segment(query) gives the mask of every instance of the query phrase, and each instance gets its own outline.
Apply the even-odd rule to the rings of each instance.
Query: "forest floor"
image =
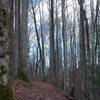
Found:
[[[37,81],[35,81],[30,84],[24,83],[26,82],[18,81],[14,81],[13,84],[13,91],[15,99],[16,100],[67,100],[65,96],[64,97],[64,92],[60,90],[57,88],[56,88],[53,86],[49,84]]]

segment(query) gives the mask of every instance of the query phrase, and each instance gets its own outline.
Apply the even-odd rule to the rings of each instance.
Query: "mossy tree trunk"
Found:
[[[10,42],[9,38],[8,33],[9,35],[9,21],[10,11],[9,4],[9,0],[0,0],[0,100],[14,100],[8,97],[9,96],[8,89],[8,72],[9,58],[9,40]]]
[[[0,0],[0,83],[4,86],[6,86],[8,82],[8,78],[7,75],[8,77],[7,73],[8,75],[8,71],[9,57],[9,53],[8,55],[9,49],[8,51],[9,45],[9,35],[8,37],[9,29],[9,23],[8,25],[9,21],[9,17],[10,11],[8,4],[8,0]]]

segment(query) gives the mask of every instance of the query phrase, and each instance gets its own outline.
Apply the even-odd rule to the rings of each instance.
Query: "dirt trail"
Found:
[[[65,97],[63,92],[56,88],[51,85],[49,85],[49,84],[37,81],[31,83],[33,84],[30,85],[20,81],[14,81],[13,84],[13,91],[15,99],[16,100],[67,100]]]

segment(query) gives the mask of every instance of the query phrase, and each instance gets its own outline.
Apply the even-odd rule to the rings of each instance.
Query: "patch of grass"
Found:
[[[14,100],[12,87],[12,82],[9,82],[7,86],[7,87],[0,85],[0,100]]]

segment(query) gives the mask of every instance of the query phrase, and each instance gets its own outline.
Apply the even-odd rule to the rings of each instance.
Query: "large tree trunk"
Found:
[[[20,2],[19,7],[20,9],[18,10],[22,9],[22,13],[19,11],[20,12],[18,16],[19,16],[19,23],[18,23],[20,27],[19,31],[18,35],[19,33],[18,38],[18,42],[19,46],[18,49],[19,51],[18,56],[19,54],[18,59],[19,60],[18,63],[19,63],[18,68],[18,75],[21,80],[25,80],[28,81],[27,73],[26,70],[27,72],[28,62],[28,37],[27,28],[27,24],[28,10],[28,1],[27,0],[23,0],[21,1]],[[22,7],[21,5],[22,3]]]
[[[93,86],[91,86],[92,90],[91,88],[92,99],[94,100],[94,37],[95,31],[94,18],[94,5],[93,0],[90,0],[90,4],[91,14],[91,27],[90,25],[91,30],[90,30],[92,38],[91,36],[92,40],[91,38],[91,59],[92,57],[91,63],[92,67],[91,68],[91,75],[93,80],[91,85]]]
[[[17,76],[18,66],[18,60],[19,62],[18,57],[18,36],[20,28],[19,24],[20,26],[20,14],[19,10],[20,12],[19,2],[20,4],[19,0],[15,0],[14,2],[15,6],[15,38],[16,36],[15,41],[14,47],[15,45],[14,50],[14,56],[15,58],[14,63],[16,68],[15,71],[15,76]]]
[[[84,9],[83,5],[84,1],[82,0],[79,1],[80,9],[80,30],[79,34],[80,42],[80,67],[79,65],[80,73],[80,79],[81,85],[80,83],[81,87],[81,91],[82,89],[81,94],[81,99],[83,100],[87,99],[86,98],[82,92],[83,91],[85,91],[86,87],[86,70],[87,72],[86,63],[86,51],[85,47],[86,49],[85,44],[85,34],[84,21]]]
[[[55,47],[54,34],[54,9],[53,4],[54,6],[54,0],[51,0],[51,2],[50,6],[51,4],[50,9],[50,67],[51,79],[53,83],[56,83],[56,60],[55,62],[56,58],[55,51]]]
[[[58,11],[58,0],[56,0],[56,22],[55,20],[56,24],[55,22],[56,26],[55,24],[56,28],[56,68],[57,74],[56,72],[57,83],[60,88],[64,87],[63,86],[63,74],[62,61],[62,46],[61,48],[62,43],[61,45],[62,42],[61,37],[62,39],[61,34],[61,30],[60,29],[61,27],[59,22]]]
[[[8,51],[9,47],[9,34],[8,36],[9,32],[9,21],[10,9],[8,3],[9,5],[8,0],[3,1],[5,0],[0,0],[0,83],[1,85],[6,86],[8,83],[8,73],[9,59],[9,52],[8,54],[9,50]]]
[[[10,5],[10,10],[11,8],[10,15],[10,20],[9,18],[10,23],[9,27],[10,31],[9,33],[10,41],[9,48],[10,54],[10,58],[9,67],[10,65],[9,72],[10,70],[9,75],[10,73],[10,79],[13,79],[14,78],[15,66],[15,61],[14,50],[15,52],[14,47],[15,36],[14,33],[14,13],[13,9],[14,11],[13,5],[14,1],[12,0],[11,0]]]
[[[98,13],[100,4],[100,0],[97,0],[96,5],[96,13],[95,14],[97,15],[94,16],[94,4],[93,0],[90,0],[90,4],[91,14],[91,32],[90,30],[92,38],[91,41],[91,58],[92,56],[91,65],[92,63],[91,69],[91,73],[92,77],[91,75],[92,79],[92,99],[94,100],[95,98],[94,85],[95,84],[94,81],[94,67],[96,63],[96,59],[97,55],[95,54],[97,54],[97,50],[98,38],[97,24],[98,17]],[[95,40],[95,38],[96,38],[96,39]]]
[[[41,59],[41,65],[42,65],[42,79],[45,80],[45,52],[44,52],[44,34],[43,34],[43,25],[42,24],[43,23],[43,7],[42,7],[42,13],[41,13],[41,8],[39,7],[39,12],[40,12],[41,43],[42,42],[42,59]],[[43,6],[43,5],[42,5]]]
[[[12,92],[11,88],[12,89],[10,84],[9,83],[9,73],[8,75],[9,69],[9,60],[10,62],[9,53],[9,48],[10,38],[9,33],[10,35],[10,29],[8,28],[12,27],[10,25],[10,20],[9,22],[11,15],[9,14],[13,13],[9,11],[11,10],[10,7],[11,2],[8,0],[0,0],[0,100],[10,100],[10,99],[14,100],[12,96]]]

